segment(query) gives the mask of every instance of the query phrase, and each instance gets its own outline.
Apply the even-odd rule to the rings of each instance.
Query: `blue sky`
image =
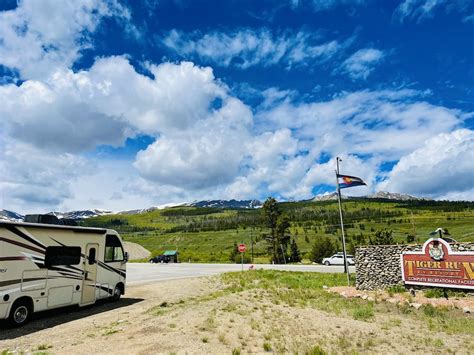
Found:
[[[350,193],[358,195],[384,190],[441,199],[474,199],[474,65],[474,1],[420,0],[375,1],[365,0],[212,1],[160,0],[133,1],[129,0],[37,1],[3,1],[0,5],[0,125],[1,208],[24,212],[94,208],[121,210],[215,198],[262,199],[271,195],[283,200],[311,198],[315,194],[334,191],[335,156],[342,156],[342,172],[363,177],[370,186],[351,189]]]

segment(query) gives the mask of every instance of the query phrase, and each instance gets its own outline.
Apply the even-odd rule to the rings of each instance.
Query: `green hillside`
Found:
[[[235,242],[248,244],[249,254],[253,240],[254,262],[268,262],[269,258],[266,252],[266,243],[261,236],[268,232],[262,225],[261,210],[232,210],[211,208],[175,207],[133,215],[109,215],[84,220],[83,225],[110,228],[117,230],[128,241],[139,243],[156,255],[168,249],[179,249],[181,261],[218,262],[229,262],[229,255]],[[397,243],[406,243],[408,234],[414,234],[417,242],[424,242],[428,237],[428,233],[439,227],[446,228],[456,241],[474,241],[474,202],[401,201],[352,199],[344,202],[345,227],[347,232],[349,252],[353,252],[355,246],[369,243],[376,231],[384,229],[392,231]],[[290,233],[297,243],[302,255],[306,258],[315,240],[325,235],[340,245],[340,233],[338,207],[335,201],[323,202],[295,202],[281,203],[280,207],[290,219],[291,223]]]

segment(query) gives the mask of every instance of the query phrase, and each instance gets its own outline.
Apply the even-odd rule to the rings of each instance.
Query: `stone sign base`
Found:
[[[356,268],[356,288],[362,290],[376,290],[385,288],[396,285],[403,285],[402,274],[400,259],[400,255],[405,251],[413,251],[422,252],[422,245],[413,245],[377,245],[365,246],[356,248],[355,262]],[[457,243],[449,245],[453,251],[474,251],[474,243]]]

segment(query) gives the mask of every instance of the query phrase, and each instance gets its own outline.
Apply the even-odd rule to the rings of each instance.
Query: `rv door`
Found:
[[[99,248],[99,244],[86,244],[86,251],[84,261],[84,276],[82,290],[82,296],[81,305],[84,305],[94,303],[96,299],[96,291],[97,269],[97,256]]]

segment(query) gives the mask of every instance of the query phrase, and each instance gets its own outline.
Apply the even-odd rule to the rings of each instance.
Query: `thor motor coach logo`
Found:
[[[474,289],[474,252],[453,252],[449,244],[442,239],[433,238],[425,242],[421,252],[403,252],[401,256],[402,277],[405,284],[458,288]]]

